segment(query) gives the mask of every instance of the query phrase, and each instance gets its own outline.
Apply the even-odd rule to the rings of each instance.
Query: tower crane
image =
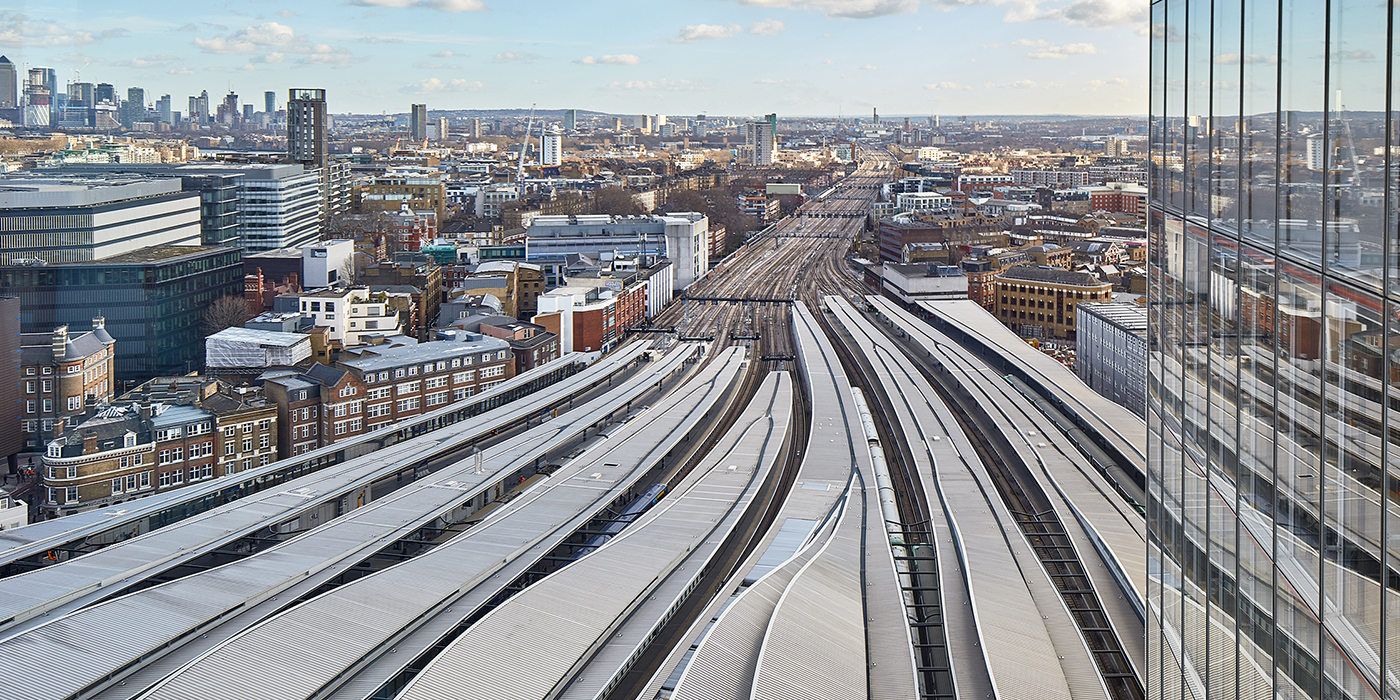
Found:
[[[524,173],[524,166],[525,154],[528,147],[529,140],[532,129],[535,109],[535,104],[532,103],[529,117],[527,121],[527,128],[522,142],[517,166],[516,179],[517,184],[523,181]]]

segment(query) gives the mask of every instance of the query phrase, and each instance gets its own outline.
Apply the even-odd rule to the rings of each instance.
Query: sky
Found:
[[[53,66],[62,85],[75,79],[146,89],[149,101],[168,92],[180,112],[191,95],[207,89],[215,101],[231,89],[261,109],[263,91],[275,90],[282,105],[289,87],[324,87],[332,113],[401,113],[420,101],[431,109],[571,108],[624,114],[717,115],[868,115],[875,106],[881,115],[1074,114],[1138,115],[1147,113],[1147,0],[553,0],[326,0],[220,2],[13,0],[0,13],[0,51],[18,66]]]

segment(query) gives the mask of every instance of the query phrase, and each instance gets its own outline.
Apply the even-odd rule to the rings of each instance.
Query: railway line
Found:
[[[940,327],[938,309],[907,310],[867,292],[847,260],[878,189],[895,171],[888,154],[869,151],[857,170],[728,257],[651,324],[675,331],[628,342],[590,369],[568,368],[555,393],[534,386],[480,415],[444,414],[363,450],[315,455],[320,462],[284,476],[244,495],[244,514],[217,485],[183,503],[185,513],[156,528],[173,504],[153,501],[105,518],[155,530],[124,540],[104,518],[76,518],[71,533],[54,527],[0,543],[0,591],[44,572],[59,586],[0,622],[0,652],[14,662],[0,671],[0,698],[196,698],[219,688],[251,697],[357,700],[486,697],[622,699],[751,698],[795,694],[836,698],[1042,697],[1135,700],[1142,698],[1145,538],[1132,440],[1109,434],[1117,418],[1089,399],[1054,396],[1056,375],[1024,358],[994,367],[991,334]],[[412,461],[409,482],[382,498],[351,508],[345,498]],[[31,570],[34,555],[61,544],[73,553],[63,564]],[[163,605],[176,607],[167,621],[124,630]],[[230,556],[233,543],[266,536],[267,544]],[[541,644],[561,653],[535,662]]]

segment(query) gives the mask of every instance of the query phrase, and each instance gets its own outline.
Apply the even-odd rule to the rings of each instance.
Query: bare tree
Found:
[[[248,306],[246,301],[243,297],[230,295],[215,300],[206,310],[203,318],[202,327],[206,336],[211,335],[230,327],[241,327],[249,318]]]
[[[339,280],[347,285],[353,285],[357,277],[356,253],[352,253],[343,260],[338,273]]]
[[[618,187],[604,187],[596,191],[594,198],[594,212],[600,214],[623,215],[638,215],[642,213],[641,208],[637,203],[630,192]]]

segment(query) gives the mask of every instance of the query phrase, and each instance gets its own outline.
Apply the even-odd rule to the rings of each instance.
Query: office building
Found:
[[[426,104],[412,104],[410,114],[410,138],[416,142],[420,142],[427,138],[427,125],[428,121]]]
[[[707,273],[709,265],[709,249],[708,218],[699,213],[684,212],[661,215],[627,217],[603,215],[543,216],[534,218],[526,233],[526,260],[562,257],[571,254],[583,254],[598,260],[604,253],[642,257],[641,266],[650,267],[660,258],[668,258],[675,266],[674,279],[675,290],[684,289]]]
[[[14,63],[4,55],[0,55],[0,110],[15,110],[18,105],[18,99],[19,79],[17,69]]]
[[[157,375],[186,373],[202,366],[204,345],[201,324],[207,307],[218,298],[243,295],[243,273],[240,249],[228,247],[155,246],[91,261],[44,264],[0,263],[0,293],[21,298],[22,331],[44,333],[61,326],[86,327],[96,312],[105,317],[105,330],[117,341],[115,375],[117,381],[143,381]]]
[[[295,88],[290,90],[287,111],[288,154],[293,161],[300,163],[308,169],[324,167],[327,163],[328,147],[326,97],[324,89],[313,89]]]
[[[264,113],[268,116],[269,120],[275,120],[277,111],[276,106],[276,93],[273,91],[266,91],[264,94]]]
[[[114,396],[115,340],[105,330],[105,319],[99,316],[91,319],[91,330],[81,333],[76,326],[63,325],[46,332],[23,333],[18,338],[20,349],[19,371],[21,384],[18,397],[21,408],[19,415],[23,444],[26,451],[41,451],[50,440],[82,421],[85,411],[90,404],[108,404]]]
[[[127,90],[127,99],[122,102],[120,113],[120,119],[123,126],[130,129],[135,122],[142,121],[146,119],[146,109],[145,92],[143,88],[133,87]]]
[[[174,124],[174,115],[172,107],[172,100],[171,96],[167,94],[158,99],[156,103],[156,108],[160,123],[170,124]]]
[[[1132,303],[1086,303],[1076,305],[1077,336],[1075,366],[1075,373],[1097,393],[1121,405],[1146,419],[1147,307]]]
[[[573,109],[565,110],[563,118],[563,127],[566,132],[571,132],[577,130],[577,110]]]
[[[12,175],[0,179],[0,247],[0,253],[9,261],[66,262],[89,261],[156,245],[198,245],[200,241],[200,199],[198,194],[182,191],[180,180],[151,178],[131,175],[42,177]]]
[[[328,172],[343,173],[345,168],[310,170],[294,164],[225,163],[199,162],[180,164],[126,164],[64,165],[64,172],[97,173],[140,173],[155,178],[165,177],[178,178],[184,190],[200,194],[201,226],[200,242],[204,245],[236,244],[253,252],[301,245],[319,238]]]
[[[1227,13],[1217,4],[1213,18],[1180,0],[1152,2],[1148,245],[1148,634],[1149,698],[1391,698],[1397,693],[1400,545],[1395,514],[1397,415],[1392,401],[1400,379],[1394,225],[1396,135],[1385,121],[1393,85],[1390,6],[1372,3],[1314,5],[1247,0]],[[1354,149],[1347,134],[1374,133],[1376,148]],[[1353,177],[1354,162],[1375,178]]]
[[[43,69],[31,68],[28,72],[25,88],[24,101],[23,125],[27,127],[40,128],[50,126],[51,112],[51,94],[45,80]]]
[[[1018,265],[1002,270],[993,277],[995,300],[995,316],[1004,324],[1024,337],[1076,340],[1076,306],[1081,302],[1107,302],[1112,300],[1112,285],[1088,273],[1070,271],[1048,266],[1032,265]]]
[[[562,143],[563,137],[557,126],[547,127],[541,137],[541,151],[540,162],[542,166],[559,166],[562,161]]]
[[[437,220],[441,221],[445,215],[446,195],[446,186],[441,175],[435,171],[420,171],[405,169],[392,169],[383,175],[374,178],[359,186],[360,214],[375,215],[379,212],[397,212],[406,204],[412,211],[434,211]]]

